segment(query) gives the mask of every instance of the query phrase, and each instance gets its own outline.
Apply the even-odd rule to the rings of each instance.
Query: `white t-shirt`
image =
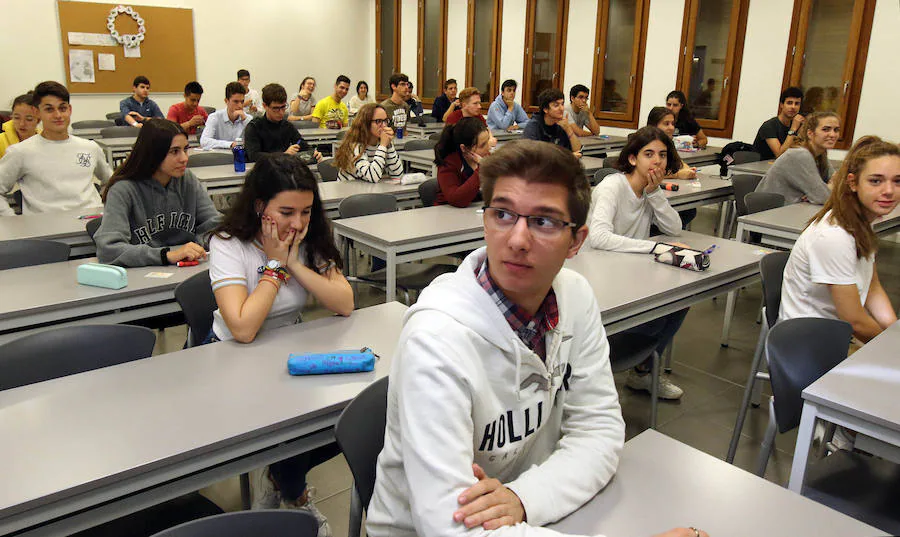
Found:
[[[874,265],[874,255],[867,258],[858,258],[854,238],[843,228],[829,221],[832,213],[828,212],[823,219],[807,227],[795,243],[785,269],[782,287],[779,321],[798,317],[839,318],[827,284],[845,285],[855,284],[859,292],[861,304],[865,304],[873,275]]]
[[[264,266],[268,259],[260,243],[256,241],[246,242],[235,239],[223,239],[214,235],[210,241],[210,278],[213,291],[231,285],[244,285],[250,294],[258,286],[261,275],[258,271],[259,267]],[[291,278],[287,283],[282,285],[259,332],[296,323],[307,300],[307,291],[295,278]],[[214,313],[213,331],[220,340],[229,340],[233,337],[218,308]],[[299,254],[301,259],[305,259],[305,250],[301,247]]]
[[[257,107],[257,113],[263,113],[263,104],[260,93],[257,89],[248,88],[248,91],[245,95],[245,102],[248,98],[251,102],[251,105]],[[250,114],[250,106],[246,106],[244,109],[245,113]]]

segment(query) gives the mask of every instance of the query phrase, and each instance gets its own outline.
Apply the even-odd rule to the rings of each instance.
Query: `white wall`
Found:
[[[355,82],[360,78],[374,81],[374,3],[369,0],[341,0],[288,2],[283,0],[256,0],[250,3],[236,0],[130,0],[129,5],[153,5],[193,9],[197,76],[205,90],[203,104],[216,107],[223,106],[225,84],[235,79],[237,69],[245,68],[251,71],[253,87],[260,88],[268,82],[280,82],[292,93],[305,75],[315,76],[319,85],[317,96],[330,94],[336,75],[345,74]],[[12,99],[43,80],[66,81],[55,0],[0,0],[0,12],[4,21],[31,24],[19,32],[10,26],[0,33],[0,49],[7,51],[3,58],[4,77],[0,77],[0,107],[5,109]],[[106,113],[118,110],[118,101],[130,93],[131,87],[125,87],[120,95],[72,96],[73,120],[104,118]],[[352,35],[359,46],[341,46],[327,50],[320,44],[332,42],[336,31]],[[165,112],[170,105],[182,99],[180,94],[150,94]]]

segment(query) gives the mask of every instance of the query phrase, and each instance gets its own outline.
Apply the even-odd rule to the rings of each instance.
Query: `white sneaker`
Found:
[[[675,400],[682,398],[683,390],[671,382],[666,375],[660,375],[659,379],[658,394],[658,399]],[[638,374],[635,370],[631,370],[626,380],[626,386],[632,389],[642,391],[651,392],[651,385],[652,375],[649,373],[642,375]]]
[[[270,509],[274,509],[278,508],[281,501],[280,495],[276,489],[271,477],[268,466],[250,471],[251,510]]]
[[[296,501],[289,501],[282,499],[279,506],[284,509],[291,509],[304,510],[312,514],[316,519],[319,526],[318,533],[318,537],[332,537],[332,532],[326,517],[318,510],[314,503],[313,498],[316,492],[313,487],[308,486],[306,492],[306,502],[301,504],[303,499],[301,498]]]

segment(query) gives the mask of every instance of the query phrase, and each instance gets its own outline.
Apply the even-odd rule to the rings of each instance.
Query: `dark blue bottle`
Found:
[[[233,147],[232,150],[234,157],[234,168],[235,172],[246,172],[246,155],[243,143],[242,138],[237,138]]]

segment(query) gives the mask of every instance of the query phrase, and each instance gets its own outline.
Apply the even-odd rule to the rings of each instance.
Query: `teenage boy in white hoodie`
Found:
[[[390,376],[384,449],[379,456],[374,494],[367,511],[367,533],[370,537],[480,535],[492,530],[503,536],[558,535],[540,527],[570,514],[600,491],[614,474],[624,439],[624,425],[610,367],[608,345],[593,292],[583,277],[561,267],[566,259],[575,256],[586,238],[590,191],[582,166],[570,151],[542,142],[523,140],[508,143],[482,162],[480,170],[485,206],[484,218],[486,246],[470,254],[457,271],[434,280],[404,317],[404,326]],[[670,536],[696,537],[694,530],[680,529]]]

